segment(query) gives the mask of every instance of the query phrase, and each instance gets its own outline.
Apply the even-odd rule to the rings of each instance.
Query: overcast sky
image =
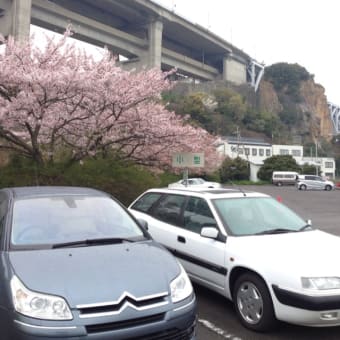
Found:
[[[153,0],[173,10],[178,14],[193,22],[197,23],[215,33],[242,50],[259,62],[264,62],[266,66],[279,62],[297,63],[306,68],[309,73],[314,74],[316,82],[324,87],[328,101],[340,106],[340,53],[339,26],[340,2],[336,0],[212,0],[205,1],[200,0]]]

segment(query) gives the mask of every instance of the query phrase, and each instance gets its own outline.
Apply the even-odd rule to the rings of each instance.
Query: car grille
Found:
[[[167,298],[168,294],[167,292],[149,296],[145,296],[137,298],[128,293],[124,292],[118,300],[110,302],[101,303],[86,305],[77,305],[79,312],[79,318],[89,318],[120,314],[125,308],[129,307],[138,311],[150,310],[151,309],[156,308],[167,305],[169,302]]]
[[[96,306],[85,308],[79,308],[79,312],[81,316],[97,314],[102,314],[109,313],[113,314],[118,312],[122,310],[127,303],[131,306],[135,307],[136,310],[143,309],[154,308],[154,306],[156,306],[160,304],[165,304],[165,301],[163,297],[159,297],[161,298],[157,298],[149,299],[145,301],[136,301],[130,298],[126,298],[117,304],[108,305],[104,306]]]
[[[138,317],[131,319],[100,323],[98,317],[110,315],[118,315],[127,307],[129,307],[139,311],[149,310],[149,314],[153,308],[158,308],[168,304],[168,293],[164,292],[159,294],[151,295],[137,298],[128,293],[124,292],[118,300],[109,302],[83,305],[77,305],[80,318],[95,318],[96,322],[94,324],[92,319],[91,323],[84,325],[88,334],[98,334],[106,332],[156,324],[165,320],[165,314],[164,309],[157,309],[158,312],[162,310],[162,313],[153,314],[146,316]],[[132,340],[190,340],[193,338],[195,330],[195,322],[185,329],[171,328],[157,332],[138,337],[135,336],[128,339]]]
[[[164,318],[165,313],[162,313],[158,314],[146,317],[131,319],[133,320],[128,320],[116,322],[99,324],[90,325],[86,326],[86,329],[88,334],[92,333],[96,333],[110,331],[132,327],[140,326],[145,325],[156,322],[162,321]]]
[[[105,332],[120,329],[137,326],[142,326],[156,322],[164,320],[165,313],[161,313],[156,315],[140,318],[118,322],[101,324],[91,325],[86,326],[87,333],[89,334]],[[174,328],[142,336],[129,338],[131,340],[190,340],[193,338],[195,330],[195,324],[193,324],[188,328],[184,330]]]

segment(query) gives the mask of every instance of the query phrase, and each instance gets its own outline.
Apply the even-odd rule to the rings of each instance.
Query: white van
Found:
[[[297,179],[299,174],[297,173],[299,172],[287,171],[274,171],[272,174],[272,184],[279,186],[286,185],[295,185]]]

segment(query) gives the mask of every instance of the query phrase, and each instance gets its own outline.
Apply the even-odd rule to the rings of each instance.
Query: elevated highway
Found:
[[[19,40],[28,39],[31,24],[39,26],[62,34],[68,24],[72,24],[75,38],[100,47],[106,46],[119,57],[119,62],[123,68],[140,70],[145,67],[149,68],[156,67],[165,70],[176,68],[178,77],[188,77],[202,81],[211,80],[223,80],[236,84],[248,84],[257,90],[264,71],[264,65],[256,62],[250,55],[201,26],[193,23],[170,10],[161,6],[154,1],[148,0],[0,0],[0,32],[5,36],[11,35]],[[334,134],[340,134],[340,107],[332,103],[328,103],[329,111],[334,127]]]
[[[333,123],[334,133],[336,135],[340,134],[340,106],[330,102],[328,102],[328,106],[331,119]]]
[[[4,35],[13,35],[18,39],[26,39],[29,34],[29,25],[33,24],[54,31],[62,33],[70,22],[75,32],[74,38],[102,47],[106,45],[114,53],[121,57],[121,63],[124,68],[138,70],[144,67],[156,67],[167,70],[175,67],[179,76],[203,80],[218,80],[222,79],[237,84],[243,84],[247,83],[257,89],[263,73],[264,66],[258,63],[250,56],[235,46],[201,26],[193,23],[188,20],[150,0],[4,0],[0,0],[0,32]]]

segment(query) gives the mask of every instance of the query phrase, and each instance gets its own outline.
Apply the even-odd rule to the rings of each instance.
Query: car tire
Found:
[[[274,311],[272,300],[268,289],[265,283],[258,275],[251,273],[245,273],[238,277],[235,283],[233,291],[233,302],[238,316],[241,322],[245,327],[254,331],[263,332],[271,330],[275,326],[277,322]]]
[[[277,186],[281,187],[282,186],[282,182],[277,182]]]
[[[306,190],[307,188],[308,187],[304,184],[303,183],[300,187],[300,190]]]

